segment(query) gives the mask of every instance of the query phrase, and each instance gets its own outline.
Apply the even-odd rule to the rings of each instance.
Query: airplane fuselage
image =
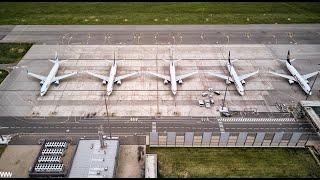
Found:
[[[45,95],[50,86],[52,82],[53,78],[55,78],[56,75],[58,71],[59,67],[59,63],[57,62],[56,62],[50,71],[44,82],[41,82],[42,86],[41,84],[40,94],[41,96]],[[57,84],[60,82],[56,82]]]
[[[242,84],[232,64],[231,66],[228,62],[227,64],[227,68],[231,77],[232,77],[232,81],[233,81],[237,90],[240,95],[244,95],[244,89]]]
[[[170,78],[171,82],[170,80],[171,86],[171,90],[174,95],[177,93],[177,83],[176,76],[175,65],[173,61],[171,62],[170,63]]]
[[[116,75],[117,69],[117,65],[118,64],[114,63],[111,68],[110,71],[109,77],[107,85],[107,94],[108,96],[111,95],[112,91],[113,91],[113,87]]]
[[[289,71],[291,74],[296,80],[301,87],[306,93],[310,95],[312,94],[311,89],[307,82],[307,80],[305,80],[293,66],[287,62],[286,61],[286,66]],[[293,82],[292,83],[289,79],[289,83],[292,84]]]

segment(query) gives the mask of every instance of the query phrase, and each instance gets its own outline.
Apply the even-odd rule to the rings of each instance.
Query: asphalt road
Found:
[[[0,42],[32,42],[38,44],[49,44],[90,45],[115,44],[121,45],[144,44],[320,44],[320,24],[293,24],[289,25],[279,24],[262,24],[260,25],[113,25],[37,25],[19,25],[12,28],[12,26],[0,26],[0,35],[5,36]]]
[[[84,119],[80,117],[59,117],[31,119],[27,117],[0,117],[1,130],[0,130],[1,134],[28,133],[41,134],[61,134],[65,133],[76,134],[80,136],[88,134],[96,134],[101,126],[103,127],[105,134],[111,134],[120,136],[125,135],[148,135],[153,130],[160,132],[175,132],[179,133],[190,132],[240,132],[294,132],[313,133],[315,132],[311,124],[306,121],[296,121],[286,120],[282,121],[278,120],[271,121],[269,118],[266,122],[262,119],[255,121],[246,122],[242,121],[238,122],[234,120],[232,121],[221,121],[214,117],[167,117],[163,117],[160,119],[156,119],[152,117],[134,117],[134,119],[122,117],[110,118],[108,124],[108,119],[104,118],[94,118]],[[156,122],[156,128],[152,129],[152,123]]]

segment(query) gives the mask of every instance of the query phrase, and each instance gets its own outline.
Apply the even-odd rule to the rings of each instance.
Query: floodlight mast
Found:
[[[228,86],[226,83],[226,87],[224,97],[222,104],[222,110],[224,108],[225,102],[226,94]]]

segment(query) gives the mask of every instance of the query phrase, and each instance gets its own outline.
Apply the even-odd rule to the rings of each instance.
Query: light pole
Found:
[[[105,92],[104,97],[105,101],[106,113],[108,122],[109,130],[109,134],[111,140],[111,128],[109,118],[107,104],[107,98],[106,100],[107,96]]]
[[[222,106],[222,110],[223,110],[225,103],[226,94],[228,86],[227,84],[226,87],[223,101]]]

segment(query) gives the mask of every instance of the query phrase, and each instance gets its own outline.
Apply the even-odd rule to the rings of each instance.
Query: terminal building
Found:
[[[116,174],[119,150],[119,138],[103,139],[102,138],[99,140],[80,140],[78,144],[77,149],[73,161],[69,175],[69,178],[114,178]]]

